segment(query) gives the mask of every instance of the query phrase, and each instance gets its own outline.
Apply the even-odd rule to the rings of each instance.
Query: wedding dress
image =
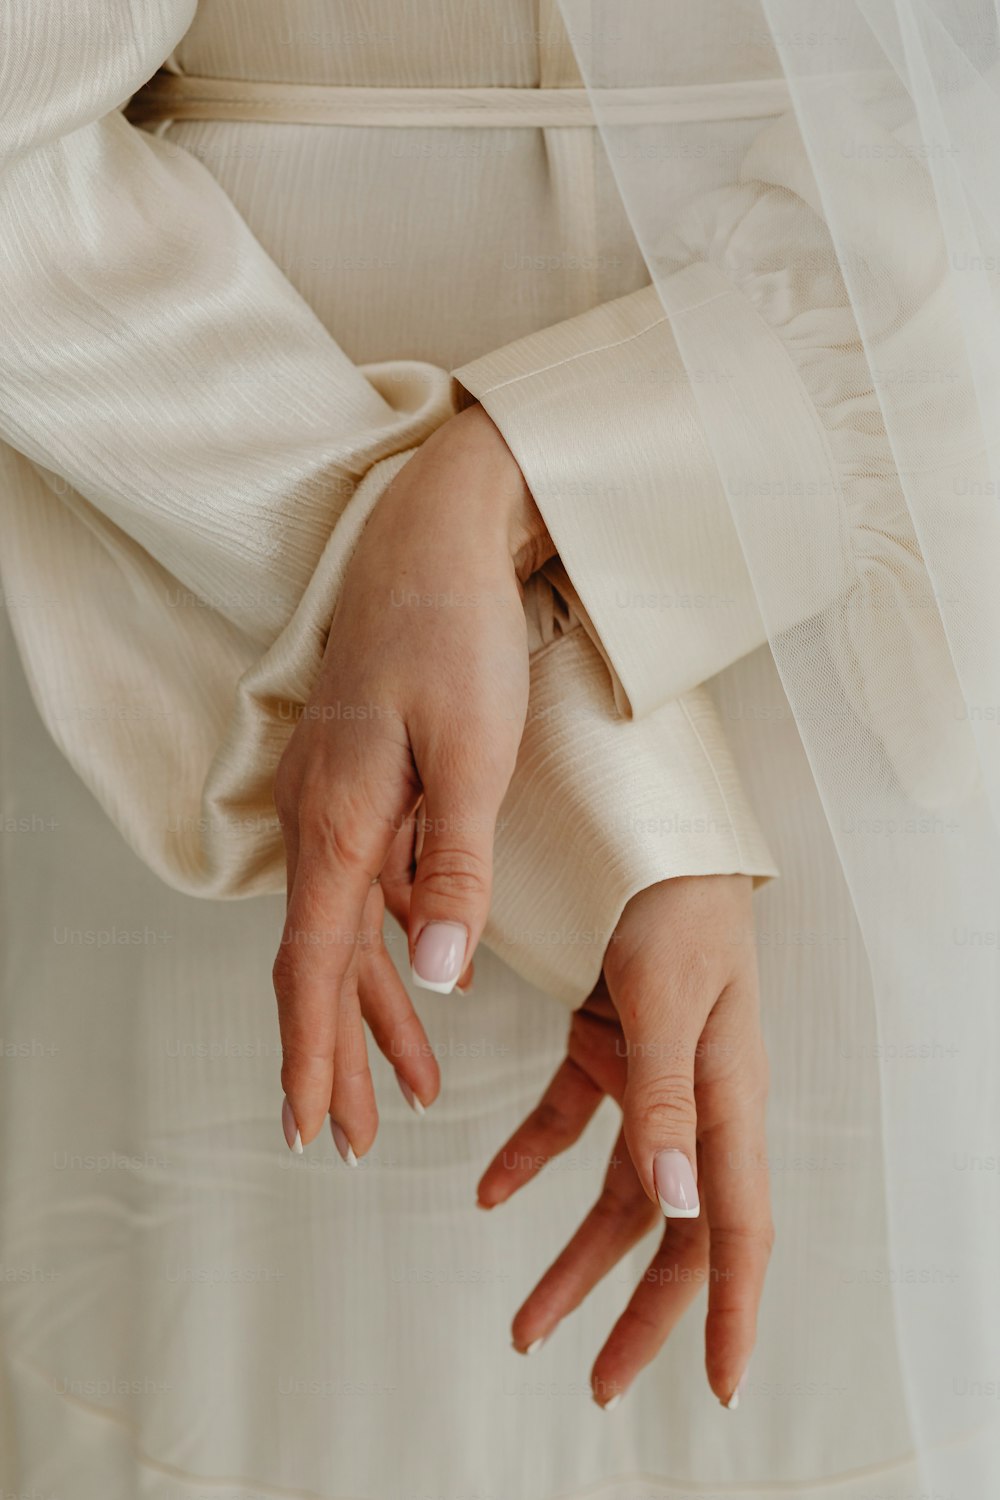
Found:
[[[5,73],[0,381],[4,603],[4,1079],[0,1479],[9,1492],[89,1496],[560,1497],[717,1496],[914,1500],[919,1480],[895,1308],[886,1212],[876,1007],[855,912],[711,448],[699,388],[635,240],[559,11],[546,1],[355,4],[89,0],[55,22],[19,13]],[[269,974],[282,922],[282,864],[269,778],[316,670],[343,567],[366,516],[413,449],[461,403],[486,404],[525,470],[561,555],[527,593],[533,690],[526,741],[498,835],[496,904],[469,1001],[418,995],[443,1070],[442,1099],[418,1123],[374,1060],[382,1124],[376,1148],[352,1174],[322,1138],[300,1160],[286,1155],[277,1121],[279,1054]],[[509,1350],[509,1318],[595,1193],[616,1125],[609,1106],[579,1149],[520,1200],[487,1217],[473,1209],[476,1175],[546,1081],[564,1042],[565,1008],[585,997],[627,896],[658,879],[727,869],[755,874],[765,1023],[774,1079],[770,1131],[778,1239],[746,1401],[736,1417],[721,1411],[704,1384],[697,1311],[611,1418],[589,1402],[589,1363],[645,1262],[640,1249],[526,1366]],[[847,309],[831,308],[829,283],[798,274],[811,253],[800,147],[786,136],[787,91],[774,86],[753,102],[765,128],[749,183],[700,194],[673,228],[695,259],[683,312],[732,346],[719,395],[767,390],[771,423],[759,440],[791,476],[814,472],[842,415]],[[834,458],[843,469],[870,435],[866,410]],[[957,1273],[951,1261],[914,1268],[940,1289]]]

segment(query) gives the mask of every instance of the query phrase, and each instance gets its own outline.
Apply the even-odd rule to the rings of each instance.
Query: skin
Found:
[[[378,503],[348,567],[317,683],[278,767],[274,795],[285,841],[288,899],[286,922],[273,971],[283,1051],[282,1082],[304,1145],[315,1137],[329,1113],[345,1128],[357,1156],[369,1148],[377,1125],[369,1109],[348,1122],[349,1103],[368,1094],[362,1014],[378,1039],[405,1027],[414,1038],[420,1025],[382,947],[380,898],[371,885],[391,856],[394,870],[406,869],[417,804],[424,838],[408,895],[392,895],[409,934],[410,957],[425,924],[437,920],[461,923],[468,930],[467,967],[485,924],[490,902],[493,841],[497,815],[512,775],[528,706],[528,656],[521,583],[553,552],[523,477],[498,431],[482,409],[475,406],[446,423],[409,460]],[[417,1051],[401,1073],[425,1106],[438,1092],[436,1067]]]
[[[773,1240],[764,1125],[768,1072],[761,1030],[749,876],[680,878],[651,887],[630,900],[609,947],[600,984],[571,1020],[566,1056],[537,1106],[499,1151],[478,1185],[479,1204],[490,1209],[508,1200],[579,1138],[606,1094],[622,1106],[623,1123],[600,1194],[589,1215],[514,1317],[514,1346],[523,1352],[555,1328],[643,1237],[656,1228],[660,1238],[650,1266],[597,1358],[591,1375],[594,1398],[602,1406],[627,1390],[641,1369],[652,1360],[699,1290],[707,1283],[706,1366],[710,1387],[728,1405],[750,1361],[763,1282]],[[696,1165],[701,1214],[697,1218],[662,1220],[650,1171],[656,1150],[681,1148]]]
[[[463,986],[489,910],[494,829],[523,732],[528,700],[528,657],[522,583],[554,553],[542,519],[504,439],[481,408],[473,407],[449,421],[409,460],[379,502],[350,561],[315,690],[280,762],[274,792],[286,848],[288,904],[274,975],[283,1050],[282,1084],[305,1145],[332,1119],[360,1158],[374,1143],[378,1120],[367,1055],[365,1024],[415,1098],[427,1107],[441,1086],[433,1051],[382,941],[386,908],[408,933],[410,959],[428,921],[458,922],[467,929]],[[539,1106],[489,1167],[479,1187],[482,1207],[499,1205],[578,1138],[606,1093],[623,1107],[623,1132],[596,1208],[514,1319],[515,1346],[522,1349],[549,1332],[661,1217],[651,1171],[658,1150],[684,1150],[698,1174],[699,1218],[670,1221],[652,1268],[598,1358],[593,1375],[595,1398],[604,1406],[652,1359],[703,1280],[710,1282],[706,1348],[709,1382],[728,1403],[748,1363],[771,1235],[763,1127],[767,1072],[759,1025],[749,877],[717,876],[665,881],[630,900],[605,956],[601,984],[572,1021],[567,1057]],[[505,1167],[504,1152],[533,1159],[528,1172]],[[660,1275],[669,1267],[690,1269],[690,1277]]]

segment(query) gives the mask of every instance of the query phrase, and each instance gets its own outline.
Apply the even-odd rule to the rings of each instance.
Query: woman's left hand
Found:
[[[527,711],[529,666],[521,583],[551,554],[551,544],[520,470],[496,427],[482,409],[474,406],[445,423],[406,463],[380,500],[349,563],[318,681],[279,765],[274,793],[286,846],[288,908],[274,974],[282,1041],[286,1136],[312,1140],[328,1113],[350,1140],[340,1101],[346,1095],[366,1137],[374,1134],[373,1107],[365,1071],[361,1006],[374,1031],[384,1009],[398,1017],[403,989],[379,960],[376,978],[361,960],[366,944],[378,945],[369,904],[371,888],[419,801],[423,836],[408,902],[409,955],[416,983],[447,993],[467,968],[488,916],[495,822],[514,769]]]
[[[667,1216],[661,1242],[633,1297],[598,1355],[591,1378],[595,1401],[605,1409],[622,1396],[642,1368],[652,1360],[699,1289],[707,1283],[706,1364],[709,1384],[722,1403],[735,1408],[754,1342],[757,1312],[772,1241],[764,1115],[768,1073],[760,1027],[750,877],[734,875],[678,878],[651,887],[629,901],[605,958],[603,979],[571,1021],[567,1054],[540,1102],[495,1157],[479,1184],[479,1206],[490,1209],[505,1201],[578,1140],[605,1095],[621,1104],[625,1116],[600,1196],[580,1228],[514,1317],[514,1345],[524,1353],[536,1348],[637,1243]]]

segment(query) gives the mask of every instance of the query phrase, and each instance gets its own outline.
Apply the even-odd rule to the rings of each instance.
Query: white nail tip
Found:
[[[658,1194],[658,1199],[661,1210],[666,1219],[690,1219],[700,1217],[700,1204],[690,1208],[680,1208],[667,1202],[662,1196]]]
[[[544,1336],[538,1338],[528,1345],[524,1351],[526,1356],[532,1355],[542,1348],[545,1341]]]
[[[606,1412],[611,1412],[619,1405],[622,1399],[623,1393],[619,1392],[603,1405],[601,1409]]]
[[[331,1119],[331,1131],[337,1149],[343,1161],[350,1167],[355,1168],[359,1164],[356,1155],[343,1128]]]
[[[457,983],[457,978],[449,982],[434,982],[421,978],[411,964],[411,977],[414,985],[426,991],[447,995],[453,992]]]
[[[739,1408],[741,1395],[745,1387],[749,1365],[738,1382],[726,1406],[727,1410],[734,1411]]]
[[[410,1085],[397,1075],[400,1090],[407,1104],[418,1118],[422,1118],[426,1112],[425,1107],[416,1095]]]
[[[294,1154],[303,1154],[303,1146],[300,1132],[297,1130],[292,1148]]]

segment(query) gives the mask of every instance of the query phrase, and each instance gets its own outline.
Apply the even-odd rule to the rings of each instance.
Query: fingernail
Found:
[[[621,1403],[624,1392],[618,1392],[605,1403],[597,1402],[603,1412],[611,1412]]]
[[[694,1172],[686,1154],[674,1149],[659,1151],[654,1158],[653,1167],[654,1184],[661,1209],[666,1218],[693,1218],[698,1216],[700,1208]]]
[[[515,1343],[512,1346],[516,1352],[525,1356],[530,1356],[539,1351],[545,1342],[545,1335],[534,1340],[527,1346],[522,1348]]]
[[[297,1127],[293,1112],[287,1097],[284,1097],[281,1114],[283,1132],[289,1149],[296,1154],[303,1154],[303,1149],[300,1132]]]
[[[341,1157],[348,1166],[355,1168],[358,1164],[356,1156],[345,1132],[341,1126],[331,1118],[330,1127],[337,1149]]]
[[[397,1082],[404,1098],[411,1109],[419,1117],[423,1117],[426,1111],[424,1106],[406,1081],[396,1073]]]
[[[421,988],[443,994],[450,994],[463,970],[468,937],[467,929],[462,924],[441,921],[429,923],[423,930],[415,947],[412,968],[413,981]]]
[[[737,1410],[740,1404],[740,1399],[745,1387],[749,1368],[749,1365],[740,1378],[729,1400],[726,1404],[726,1409],[732,1411]]]

